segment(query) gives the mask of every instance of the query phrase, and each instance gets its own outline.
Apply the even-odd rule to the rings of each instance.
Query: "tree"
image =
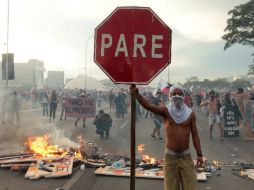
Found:
[[[198,86],[199,86],[199,80],[197,76],[192,76],[188,78],[186,78],[185,86],[188,88],[190,88],[193,84],[194,88]]]
[[[248,71],[248,75],[254,75],[254,61],[253,59],[253,64],[250,64],[249,67]]]
[[[233,81],[232,86],[233,89],[238,89],[240,87],[245,88],[249,86],[250,86],[250,81],[243,79],[235,79],[237,80]]]
[[[245,4],[240,4],[242,5],[237,6],[232,10],[229,11],[228,14],[233,16],[231,18],[227,20],[227,26],[225,29],[226,34],[222,36],[222,39],[227,41],[226,42],[224,47],[224,51],[225,50],[233,45],[237,43],[244,45],[251,46],[249,47],[254,47],[254,0],[251,0]]]
[[[186,78],[187,83],[188,82],[198,82],[199,80],[197,76],[192,76],[188,78]]]

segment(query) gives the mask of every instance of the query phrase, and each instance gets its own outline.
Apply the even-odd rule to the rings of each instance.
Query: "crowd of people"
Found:
[[[95,91],[90,91],[86,92],[84,89],[68,90],[38,89],[38,90],[34,88],[30,89],[30,94],[28,89],[22,89],[18,88],[2,92],[1,99],[1,115],[2,123],[9,122],[13,122],[15,115],[17,124],[20,122],[19,113],[21,107],[21,103],[25,101],[32,101],[32,108],[42,108],[42,115],[48,118],[50,123],[56,119],[56,110],[58,106],[60,110],[60,116],[59,120],[66,120],[65,109],[65,98],[70,97],[95,97],[96,99],[98,110],[104,111],[105,104],[109,104],[109,112],[114,114],[116,118],[124,119],[128,113],[128,110],[130,106],[130,96],[127,89],[121,88],[117,89],[113,89],[107,92]],[[223,139],[223,130],[224,110],[229,106],[234,106],[238,115],[239,120],[242,120],[244,115],[244,100],[254,99],[252,93],[244,92],[243,88],[239,88],[237,92],[223,92],[218,93],[213,90],[208,91],[198,90],[191,92],[187,90],[184,90],[184,103],[190,108],[195,107],[195,111],[202,112],[206,116],[208,116],[209,130],[210,128],[209,138],[213,140],[214,126],[217,126],[218,137],[222,143]],[[163,122],[162,118],[158,114],[154,114],[140,105],[141,104],[136,100],[136,122],[143,118],[146,119],[153,119],[154,123],[154,128],[151,132],[151,138],[163,141],[160,132],[161,127]],[[140,92],[149,103],[156,105],[167,105],[169,102],[169,93],[165,93],[159,90],[155,91],[148,91],[144,90]],[[82,120],[82,126],[85,127],[86,118],[81,118],[77,117],[73,126],[77,126],[79,121]]]

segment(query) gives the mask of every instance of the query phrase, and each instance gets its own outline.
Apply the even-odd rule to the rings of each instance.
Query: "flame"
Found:
[[[145,149],[145,144],[138,144],[137,149],[138,153],[142,153]]]
[[[156,164],[156,159],[155,158],[148,155],[142,155],[142,159],[145,161],[147,162],[145,163],[152,164]]]
[[[214,160],[213,163],[217,168],[219,165],[219,161]]]
[[[48,134],[47,134],[40,136],[36,136],[28,137],[28,138],[25,143],[25,144],[28,149],[28,150],[37,155],[44,157],[53,157],[56,155],[63,156],[67,154],[68,152],[69,151],[62,149],[64,148],[59,148],[59,146],[57,145],[50,145],[49,143],[50,135]]]

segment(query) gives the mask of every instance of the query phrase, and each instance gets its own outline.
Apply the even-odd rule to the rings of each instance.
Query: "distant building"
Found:
[[[46,79],[46,84],[48,87],[55,88],[64,88],[64,71],[48,71],[48,77]]]
[[[9,81],[9,85],[12,86],[34,87],[42,87],[44,82],[44,73],[45,71],[44,62],[36,59],[30,59],[29,58],[28,63],[14,63],[14,65],[15,79]],[[1,72],[0,73],[1,76],[2,74],[2,67],[0,67]],[[5,84],[5,82],[3,79],[1,84]],[[2,75],[1,77],[1,79],[2,79]]]

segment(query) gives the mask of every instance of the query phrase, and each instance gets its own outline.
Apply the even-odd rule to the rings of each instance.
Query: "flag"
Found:
[[[159,89],[164,93],[169,93],[169,90],[172,85],[173,87],[173,85],[165,81],[165,80],[161,78],[159,82],[158,81],[157,89]]]

